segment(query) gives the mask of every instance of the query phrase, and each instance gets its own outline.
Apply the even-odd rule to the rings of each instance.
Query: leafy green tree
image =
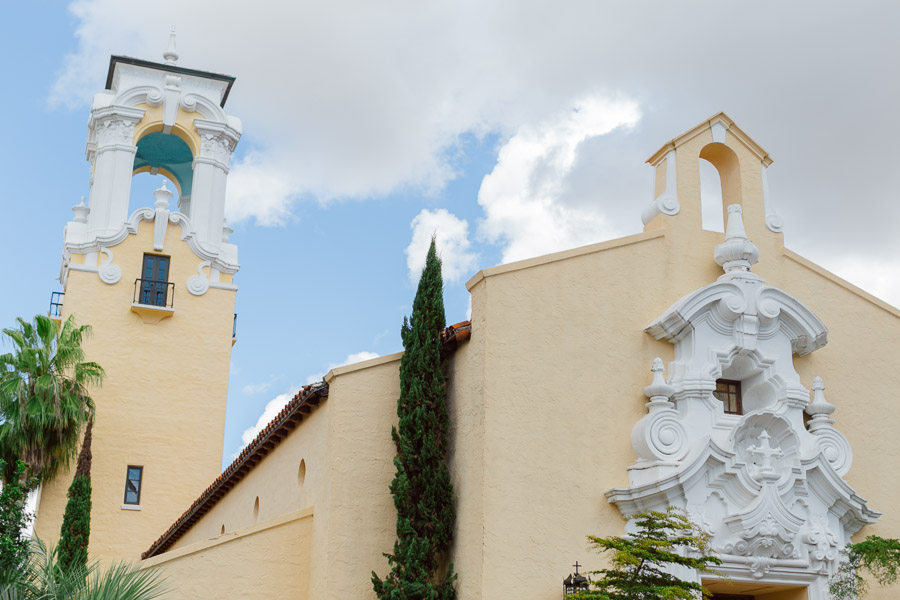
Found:
[[[447,564],[455,519],[454,496],[446,459],[446,444],[449,421],[446,402],[445,380],[441,360],[441,334],[446,325],[442,294],[441,262],[437,255],[435,241],[433,237],[414,301],[411,319],[404,319],[401,334],[404,350],[400,366],[401,393],[398,402],[398,426],[391,430],[397,453],[394,462],[396,473],[390,487],[397,513],[396,536],[392,554],[385,554],[391,569],[383,581],[373,571],[372,580],[376,594],[380,600],[450,600],[456,597],[452,564]]]
[[[48,481],[74,456],[81,431],[93,411],[89,388],[100,384],[104,373],[98,364],[84,360],[83,341],[90,332],[90,326],[76,326],[72,316],[62,323],[38,314],[31,323],[18,319],[18,328],[2,330],[14,347],[13,352],[0,355],[0,455],[7,465],[0,475],[4,483],[12,481],[17,460],[23,460],[28,466],[28,475],[37,476],[40,482]]]
[[[592,572],[601,577],[592,582],[592,590],[568,596],[580,600],[694,600],[701,595],[708,597],[709,593],[700,583],[683,580],[669,572],[670,567],[682,567],[706,573],[712,572],[709,566],[721,564],[721,560],[711,554],[710,537],[690,520],[682,510],[670,506],[665,512],[651,511],[637,513],[630,518],[636,527],[635,533],[622,537],[615,536],[605,538],[588,536],[592,546],[602,553],[610,552],[610,568]]]
[[[18,461],[15,468],[13,480],[6,484],[0,492],[0,571],[17,571],[22,568],[29,556],[29,540],[23,533],[30,516],[25,509],[25,504],[28,493],[37,486],[37,482],[33,479],[26,479],[23,475],[27,467],[22,461]],[[0,459],[0,469],[5,468]]]
[[[865,571],[884,587],[897,583],[900,578],[900,540],[882,538],[871,534],[862,542],[847,545],[847,559],[829,582],[829,592],[834,600],[849,600],[863,597],[868,591],[868,582],[863,575]]]
[[[68,490],[68,500],[65,508],[58,549],[58,561],[62,569],[68,571],[75,567],[83,569],[87,566],[91,510],[91,481],[90,474],[92,457],[91,448],[93,419],[91,418],[87,425],[73,480]]]

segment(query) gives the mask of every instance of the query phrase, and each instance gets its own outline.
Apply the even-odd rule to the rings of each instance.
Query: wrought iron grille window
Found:
[[[136,280],[136,302],[142,305],[171,307],[174,293],[174,283],[169,283],[168,279],[170,263],[170,257],[150,254],[144,254],[142,273],[141,279]]]
[[[743,415],[742,407],[741,390],[741,382],[736,380],[722,379],[716,380],[716,390],[712,393],[716,398],[723,402],[725,414]]]
[[[131,505],[139,505],[140,502],[143,466],[134,466],[128,465],[127,472],[125,492],[124,503]]]

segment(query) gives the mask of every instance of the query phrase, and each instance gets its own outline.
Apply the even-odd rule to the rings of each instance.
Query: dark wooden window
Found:
[[[741,382],[736,380],[722,379],[716,380],[716,389],[713,394],[718,399],[723,402],[725,413],[739,415],[743,414],[742,408],[741,389]]]
[[[155,306],[167,306],[168,280],[170,257],[150,254],[144,255],[140,287],[140,304]]]
[[[139,505],[140,502],[143,466],[134,466],[128,465],[127,470],[124,504]]]

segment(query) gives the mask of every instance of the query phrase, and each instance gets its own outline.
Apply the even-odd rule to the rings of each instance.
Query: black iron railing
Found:
[[[159,281],[146,279],[136,279],[134,289],[134,302],[142,305],[172,308],[174,299],[174,282]]]
[[[63,298],[65,294],[64,292],[52,292],[51,295],[50,305],[49,309],[48,316],[53,317],[60,317],[61,312],[61,308],[63,304]]]
[[[236,339],[236,335],[237,317],[238,317],[237,313],[234,313],[233,326],[233,330],[232,335],[233,339]]]

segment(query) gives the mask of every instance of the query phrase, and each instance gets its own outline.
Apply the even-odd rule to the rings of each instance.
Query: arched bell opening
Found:
[[[162,187],[165,181],[167,189],[173,192],[173,196],[170,201],[170,211],[174,212],[179,210],[178,207],[181,203],[181,195],[178,181],[167,171],[161,168],[156,174],[152,174],[149,168],[140,171],[136,171],[132,179],[129,201],[128,214],[129,218],[138,208],[155,208],[155,199],[153,192]]]
[[[699,168],[700,172],[702,227],[706,230],[724,232],[725,217],[727,206],[734,204],[742,204],[742,194],[740,164],[737,156],[733,150],[724,144],[715,142],[707,145],[702,149],[699,155]]]
[[[725,227],[723,210],[721,178],[717,169],[708,161],[704,159],[699,159],[701,210],[701,225],[703,230],[724,233]]]
[[[173,198],[170,210],[188,213],[193,177],[193,154],[187,143],[177,135],[157,131],[146,134],[137,141],[137,151],[134,159],[132,189],[129,204],[129,215],[137,208],[154,205],[152,191],[160,187],[162,176],[171,181],[177,194],[177,204]]]

